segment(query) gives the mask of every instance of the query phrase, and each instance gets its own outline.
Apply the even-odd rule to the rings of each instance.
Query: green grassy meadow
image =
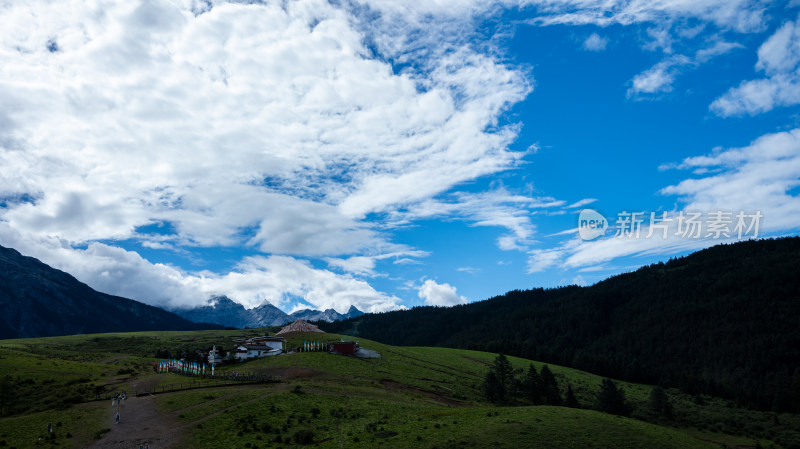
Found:
[[[216,372],[221,377],[230,371],[266,373],[283,377],[280,383],[211,387],[155,394],[155,409],[181,433],[183,446],[196,448],[383,447],[680,448],[771,447],[789,449],[799,442],[799,416],[741,409],[717,398],[690,396],[671,389],[666,392],[675,409],[672,419],[654,416],[647,403],[652,386],[618,382],[632,407],[631,419],[591,411],[603,378],[582,371],[550,365],[563,393],[570,384],[582,408],[578,409],[544,406],[495,406],[485,401],[481,391],[482,381],[496,354],[440,348],[396,347],[359,339],[360,346],[383,354],[380,359],[361,359],[319,352],[288,354],[224,366]],[[0,341],[0,448],[81,448],[102,436],[109,427],[107,400],[92,400],[121,390],[130,394],[154,387],[185,384],[193,379],[173,374],[156,374],[152,368],[159,350],[177,354],[213,345],[230,349],[232,338],[260,335],[276,329],[105,334]],[[291,336],[286,347],[300,346],[304,340],[337,340],[344,337],[328,333]],[[522,372],[532,363],[541,371],[542,363],[509,357],[514,368]],[[55,437],[47,436],[46,423],[53,423]]]

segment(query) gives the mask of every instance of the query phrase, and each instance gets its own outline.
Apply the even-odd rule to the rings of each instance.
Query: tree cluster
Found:
[[[609,379],[605,378],[602,382],[600,391],[597,397],[597,402],[596,406],[597,410],[607,413],[624,416],[628,416],[631,410],[629,405],[626,400],[624,392],[622,389],[618,388],[615,382]]]
[[[562,399],[558,383],[548,366],[544,365],[539,373],[532,363],[526,372],[515,371],[507,358],[503,354],[499,354],[491,366],[484,379],[483,389],[486,399],[493,403],[500,404],[557,405],[564,405],[574,407],[579,406],[570,385],[567,391],[567,401]]]

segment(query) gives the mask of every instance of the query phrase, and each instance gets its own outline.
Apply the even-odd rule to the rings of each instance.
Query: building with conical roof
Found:
[[[296,333],[305,333],[309,332],[324,333],[324,331],[320,330],[317,326],[309,323],[301,319],[299,319],[294,322],[289,324],[281,329],[280,331],[275,334],[277,336]]]

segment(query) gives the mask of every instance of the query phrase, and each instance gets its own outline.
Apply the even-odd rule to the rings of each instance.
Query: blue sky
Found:
[[[250,308],[268,301],[288,312],[304,307],[381,311],[420,305],[450,305],[485,299],[513,289],[592,283],[639,266],[736,239],[737,214],[758,222],[758,237],[796,235],[800,224],[800,123],[800,7],[794,2],[710,0],[661,2],[572,0],[403,2],[373,1],[206,2],[154,0],[141,2],[17,2],[1,6],[0,75],[0,242],[66,271],[98,290],[173,309],[204,305],[213,295],[226,295]],[[603,214],[608,224],[602,237],[586,241],[579,236],[578,213],[587,208]],[[632,212],[643,212],[639,237],[617,235]],[[687,235],[679,219],[698,212],[701,235]],[[666,219],[666,229],[649,227],[651,211]],[[729,236],[714,234],[709,227],[714,216]]]

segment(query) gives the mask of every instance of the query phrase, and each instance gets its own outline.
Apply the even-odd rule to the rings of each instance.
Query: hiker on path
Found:
[[[120,415],[118,411],[116,414],[115,423],[118,424],[120,423]]]

